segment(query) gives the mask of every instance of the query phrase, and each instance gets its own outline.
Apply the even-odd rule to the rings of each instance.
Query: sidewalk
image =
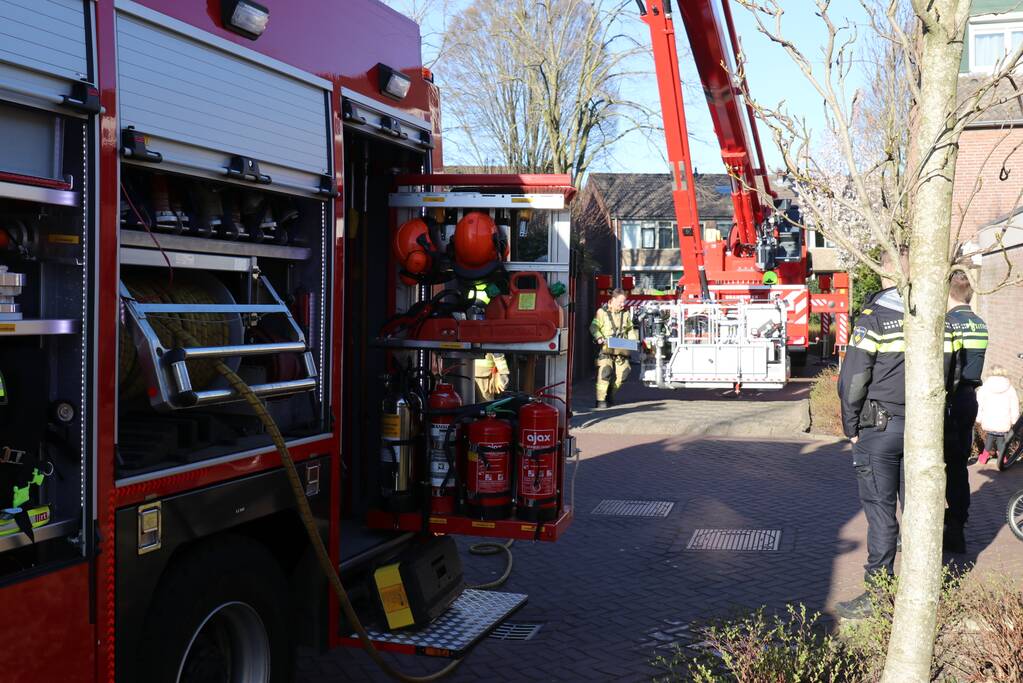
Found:
[[[593,381],[577,382],[573,385],[573,413],[572,428],[576,434],[591,433],[678,436],[717,436],[786,438],[808,431],[810,427],[809,400],[810,378],[794,378],[784,389],[769,391],[748,390],[737,396],[729,389],[696,389],[676,390],[645,387],[633,378],[639,370],[635,366],[629,380],[615,397],[615,406],[595,411],[595,387]]]

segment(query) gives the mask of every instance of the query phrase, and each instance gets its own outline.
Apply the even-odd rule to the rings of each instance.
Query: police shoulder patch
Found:
[[[851,337],[854,344],[858,344],[866,337],[867,331],[865,327],[861,326],[856,326],[852,331]]]

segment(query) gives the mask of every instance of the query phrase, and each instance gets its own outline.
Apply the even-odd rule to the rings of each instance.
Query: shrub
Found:
[[[841,419],[840,403],[837,390],[838,369],[834,368],[827,368],[818,374],[814,379],[809,396],[811,424],[811,432],[839,436],[843,435]]]
[[[696,683],[842,683],[862,681],[862,665],[855,654],[842,641],[821,632],[817,625],[819,614],[808,615],[805,606],[789,606],[786,616],[766,619],[763,608],[746,617],[705,627],[699,631],[705,640],[700,646],[703,652],[690,657],[679,647],[672,659],[660,658],[654,662],[668,672],[660,681],[692,681]]]
[[[666,671],[659,682],[734,683],[869,683],[881,679],[893,615],[897,580],[879,581],[872,589],[873,616],[844,625],[837,636],[827,634],[818,622],[819,614],[807,615],[805,606],[789,607],[785,616],[767,619],[762,608],[749,615],[697,629],[704,640],[698,652],[677,647],[671,659],[660,657],[653,663]],[[982,579],[946,570],[939,600],[931,681],[942,683],[1023,683],[1023,594],[1013,578],[996,575]]]

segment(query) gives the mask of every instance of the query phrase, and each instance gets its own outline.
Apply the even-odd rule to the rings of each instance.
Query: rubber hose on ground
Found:
[[[354,628],[363,647],[380,669],[393,678],[406,683],[430,683],[451,674],[463,660],[456,659],[440,670],[426,676],[412,676],[397,670],[386,661],[375,647],[353,606],[320,535],[295,464],[287,447],[283,436],[264,403],[234,371],[221,361],[216,360],[216,369],[228,382],[234,391],[248,403],[267,430],[280,456],[298,508],[299,514],[322,570],[338,599],[345,617]],[[173,328],[181,343],[199,346],[198,341],[173,321],[167,321],[168,326]]]
[[[476,585],[469,586],[470,588],[482,590],[496,588],[502,586],[510,576],[513,567],[514,559],[513,555],[510,549],[515,539],[509,539],[506,543],[490,542],[482,542],[470,546],[468,551],[472,554],[485,556],[498,554],[504,552],[507,556],[507,560],[506,567],[502,575],[497,579],[493,581]]]

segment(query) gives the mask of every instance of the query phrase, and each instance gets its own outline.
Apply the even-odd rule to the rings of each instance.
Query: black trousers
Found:
[[[946,466],[946,499],[948,506],[945,516],[946,523],[961,526],[967,522],[970,503],[970,489],[968,469],[968,461],[972,447],[974,423],[977,415],[978,407],[974,389],[961,387],[951,399],[946,424],[944,454]]]
[[[868,557],[865,569],[867,578],[879,573],[894,574],[894,563],[899,532],[899,525],[896,513],[902,481],[904,422],[901,418],[890,421],[884,432],[869,427],[860,431],[858,442],[853,447],[853,463],[857,476],[860,498],[868,524],[867,545]]]

